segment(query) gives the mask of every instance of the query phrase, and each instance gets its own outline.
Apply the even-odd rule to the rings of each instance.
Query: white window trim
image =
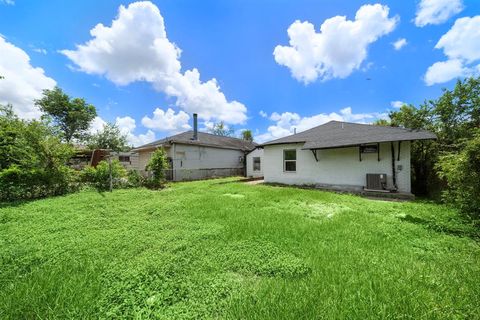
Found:
[[[253,166],[252,170],[256,172],[261,171],[261,157],[252,157],[252,168]],[[255,159],[258,158],[259,160],[259,167],[257,170],[255,167]]]
[[[295,149],[284,149],[283,152],[283,172],[286,173],[296,173],[297,171],[297,165],[296,167],[297,159],[297,150]],[[296,159],[294,160],[285,160],[285,152],[288,151],[295,151],[295,155]],[[295,162],[295,171],[290,170],[286,170],[286,163],[288,162]]]

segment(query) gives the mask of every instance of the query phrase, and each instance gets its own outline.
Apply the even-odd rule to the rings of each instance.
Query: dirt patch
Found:
[[[234,198],[238,199],[243,198],[246,196],[242,194],[236,194],[226,193],[222,195],[224,196],[228,196],[226,197]]]
[[[339,214],[343,212],[351,210],[351,208],[347,206],[339,204],[331,203],[316,203],[312,204],[307,204],[306,207],[308,209],[304,216],[311,219],[320,219],[325,218],[330,219]]]
[[[264,180],[262,179],[257,179],[255,180],[250,180],[245,182],[245,184],[252,185],[263,184],[264,182]]]

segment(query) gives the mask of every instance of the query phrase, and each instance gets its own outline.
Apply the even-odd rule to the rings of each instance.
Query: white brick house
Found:
[[[411,141],[415,140],[436,139],[435,135],[429,132],[408,129],[331,121],[325,124],[306,131],[262,144],[264,151],[262,161],[265,182],[299,185],[312,185],[334,189],[353,191],[363,191],[373,184],[367,185],[367,174],[374,174],[370,176],[383,181],[375,187],[376,191],[411,193],[410,151]],[[385,184],[383,178],[386,178]]]

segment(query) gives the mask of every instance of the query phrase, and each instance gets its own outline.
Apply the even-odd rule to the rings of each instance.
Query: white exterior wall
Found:
[[[149,150],[142,150],[138,151],[138,158],[136,162],[136,169],[140,171],[145,171],[146,166],[148,163],[155,149],[151,149]],[[167,157],[171,157],[171,148],[165,148],[166,154],[167,152]]]
[[[243,168],[243,162],[244,152],[239,150],[208,147],[204,146],[180,144],[174,144],[172,148],[173,169],[210,169],[233,168]]]
[[[263,177],[263,172],[264,160],[263,158],[264,150],[260,148],[258,148],[247,154],[246,159],[246,173],[247,177],[252,177],[254,178]],[[255,157],[260,157],[260,170],[254,171],[253,168],[253,158]]]
[[[180,144],[175,144],[171,147],[173,164],[173,180],[177,181],[188,180],[196,180],[214,177],[222,177],[243,174],[244,158],[244,152],[239,150],[218,148],[194,145]]]
[[[263,164],[264,182],[302,185],[309,184],[363,188],[366,184],[366,173],[382,173],[387,174],[387,187],[393,187],[392,170],[391,147],[390,143],[380,143],[380,161],[377,161],[377,153],[362,154],[362,162],[359,161],[359,152],[358,147],[331,149],[317,151],[318,163],[310,150],[302,150],[303,143],[298,144],[289,144],[264,146]],[[398,151],[398,142],[394,142],[396,178],[399,191],[409,193],[411,189],[410,174],[410,142],[401,142],[401,148],[400,161],[397,161]],[[284,172],[283,165],[283,152],[287,149],[297,149],[297,157],[296,172]]]
[[[218,148],[194,145],[182,144],[175,143],[171,147],[165,148],[168,157],[172,159],[172,177],[174,181],[203,179],[213,177],[229,176],[243,174],[244,160],[244,152],[239,150]],[[138,151],[138,163],[137,170],[144,171],[147,164],[155,149]]]

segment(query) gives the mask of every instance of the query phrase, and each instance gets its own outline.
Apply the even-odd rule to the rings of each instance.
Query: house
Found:
[[[262,162],[264,150],[258,147],[254,149],[247,153],[246,158],[246,176],[249,178],[259,178],[263,177],[263,160]]]
[[[198,132],[197,115],[193,114],[194,130],[185,132],[175,135],[135,148],[132,150],[138,157],[138,162],[137,169],[142,172],[145,172],[145,168],[153,152],[158,148],[162,148],[166,151],[170,166],[170,170],[167,171],[167,179],[175,181],[194,180],[216,177],[224,177],[245,174],[245,154],[256,147],[255,143],[236,138],[216,135],[202,132]]]
[[[129,152],[113,152],[111,153],[112,157],[112,161],[114,159],[119,161],[122,166],[127,170],[134,170],[139,167],[138,166],[138,155],[139,154],[128,151]]]
[[[261,145],[264,151],[261,161],[265,182],[299,185],[314,185],[321,188],[350,191],[365,191],[397,192],[410,194],[411,190],[410,151],[411,141],[420,140],[437,139],[434,134],[426,131],[334,121],[330,122],[299,133],[268,142]]]
[[[87,166],[91,166],[96,167],[100,161],[118,160],[123,167],[127,170],[134,170],[138,165],[138,155],[131,152],[110,152],[109,150],[101,149],[93,149],[93,150],[81,145],[75,145],[75,154],[70,158],[69,163],[71,167],[77,170],[81,170]]]

